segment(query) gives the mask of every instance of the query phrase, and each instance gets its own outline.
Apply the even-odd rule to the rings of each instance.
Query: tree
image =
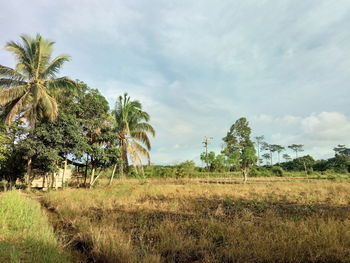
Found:
[[[270,161],[271,157],[270,153],[265,153],[261,156],[265,159],[265,164],[268,165],[269,163],[269,159]]]
[[[274,147],[275,146],[266,142],[263,142],[262,145],[262,149],[266,151],[269,151],[270,163],[272,166],[273,162],[273,152],[275,152],[276,151]],[[266,155],[265,156],[266,158]]]
[[[293,145],[289,145],[288,148],[292,149],[295,153],[295,155],[296,157],[294,158],[298,158],[298,152],[300,152],[304,151],[303,149],[304,145],[300,144],[291,144]]]
[[[8,125],[12,123],[16,117],[21,117],[27,121],[33,130],[36,126],[38,120],[47,119],[51,121],[57,118],[58,110],[58,106],[53,94],[59,89],[63,87],[71,87],[75,85],[75,82],[66,77],[56,78],[56,76],[63,64],[69,60],[68,55],[61,55],[51,60],[54,42],[46,40],[38,34],[34,39],[26,35],[21,35],[22,43],[19,43],[11,41],[7,43],[6,49],[14,54],[16,61],[16,66],[14,69],[6,66],[0,65],[0,103],[5,124]],[[31,168],[32,156],[28,156],[28,167],[26,183],[29,185],[29,179],[31,175]]]
[[[79,82],[82,94],[77,99],[77,103],[79,107],[78,117],[82,126],[83,132],[83,136],[85,136],[87,141],[87,146],[85,154],[85,179],[84,184],[87,185],[88,167],[91,167],[89,185],[91,188],[95,180],[96,169],[105,167],[108,160],[105,155],[105,148],[108,144],[109,138],[106,134],[110,133],[113,126],[114,119],[109,113],[109,104],[103,95],[96,89],[89,88],[85,83]]]
[[[124,93],[124,95],[119,97],[116,103],[114,112],[115,124],[115,131],[118,136],[121,149],[120,176],[124,177],[124,170],[128,170],[128,157],[129,155],[135,168],[139,167],[143,175],[142,161],[142,157],[147,159],[150,163],[150,157],[149,153],[151,146],[149,135],[155,136],[155,130],[148,122],[150,121],[150,117],[147,112],[143,111],[141,103],[137,100],[131,100],[127,93]]]
[[[280,145],[275,144],[273,145],[272,145],[274,152],[275,150],[278,154],[278,163],[280,163],[280,156],[281,152],[285,150],[285,147],[284,147]]]
[[[285,160],[287,162],[291,160],[292,159],[289,154],[283,154],[283,156],[282,156]]]
[[[307,155],[305,156],[296,158],[288,162],[282,163],[281,164],[282,168],[289,171],[305,171],[307,172],[315,163],[315,161],[311,156]]]
[[[264,138],[263,134],[262,136],[257,136],[255,137],[257,148],[256,146],[257,150],[258,158],[258,162],[260,162],[260,148],[263,142]]]
[[[207,164],[207,167],[210,172],[214,172],[215,171],[220,172],[225,170],[225,168],[226,160],[229,158],[225,158],[225,156],[221,154],[216,155],[215,152],[212,151],[208,153],[204,152],[200,155],[200,159]]]
[[[344,145],[339,145],[332,150],[334,150],[336,155],[338,154],[339,155],[345,155],[349,157],[350,157],[350,148],[348,148]]]
[[[246,182],[248,178],[249,172],[250,167],[255,164],[257,160],[256,153],[253,142],[250,140],[251,129],[248,122],[246,118],[242,117],[235,122],[230,128],[227,134],[223,139],[225,146],[223,153],[227,156],[231,155],[231,154],[235,153],[239,154],[240,165],[244,178],[244,182]]]

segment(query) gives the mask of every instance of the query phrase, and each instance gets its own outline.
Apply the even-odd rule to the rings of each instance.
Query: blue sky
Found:
[[[72,59],[62,70],[62,74],[85,81],[90,87],[97,88],[104,94],[112,106],[119,95],[126,92],[143,103],[145,110],[150,113],[157,135],[153,140],[152,162],[173,164],[185,160],[199,161],[204,136],[213,136],[210,150],[220,151],[222,138],[235,120],[242,116],[247,117],[253,129],[253,136],[264,134],[267,142],[285,145],[300,143],[305,145],[305,154],[311,154],[317,158],[326,158],[333,155],[332,147],[340,143],[350,145],[350,108],[349,103],[350,87],[350,0],[329,1],[321,0],[219,0],[176,1],[168,0],[80,0],[70,1],[20,0],[6,1],[0,0],[0,47],[4,46],[8,40],[18,40],[20,34],[40,34],[56,42],[55,54],[65,53],[71,55]],[[9,53],[0,49],[0,64],[12,66],[14,62]]]

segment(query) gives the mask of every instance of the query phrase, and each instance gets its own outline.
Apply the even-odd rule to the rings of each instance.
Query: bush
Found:
[[[270,170],[268,168],[260,166],[254,166],[256,167],[252,167],[249,174],[252,177],[256,177],[260,176],[264,177],[268,177],[272,176],[272,174]]]
[[[284,172],[282,168],[283,167],[277,166],[273,166],[271,169],[271,171],[275,176],[282,177]]]

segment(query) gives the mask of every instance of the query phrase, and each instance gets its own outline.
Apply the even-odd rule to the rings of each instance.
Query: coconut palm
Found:
[[[12,68],[0,65],[0,103],[5,124],[8,125],[12,123],[16,117],[20,116],[25,118],[33,129],[35,127],[38,120],[45,118],[49,120],[54,120],[58,114],[58,107],[54,95],[61,87],[71,87],[75,86],[75,82],[66,77],[56,78],[56,75],[64,63],[69,60],[69,56],[65,55],[61,55],[51,60],[54,42],[46,40],[38,34],[34,39],[26,35],[21,35],[22,43],[12,41],[8,42],[5,48],[14,54],[16,61],[16,67]]]
[[[148,113],[142,110],[142,106],[140,102],[136,100],[131,100],[131,99],[126,92],[123,96],[119,96],[118,101],[116,102],[114,114],[116,125],[116,130],[118,137],[121,150],[121,157],[122,161],[120,165],[120,175],[124,177],[124,169],[128,167],[128,155],[131,159],[134,166],[139,168],[142,174],[143,173],[142,164],[142,158],[146,158],[150,162],[149,150],[152,148],[148,134],[155,136],[155,130],[149,123],[150,117]]]
[[[14,69],[0,64],[0,106],[1,114],[5,124],[8,125],[14,121],[16,117],[20,117],[28,122],[31,129],[34,129],[38,120],[46,118],[51,121],[57,118],[58,112],[58,106],[54,94],[57,94],[62,87],[75,87],[75,82],[66,77],[56,78],[56,75],[64,63],[69,60],[69,56],[65,55],[61,55],[51,60],[54,42],[46,40],[38,34],[34,39],[26,35],[21,35],[22,43],[12,41],[8,42],[5,48],[14,54],[16,61],[16,65]],[[28,187],[31,175],[31,158],[29,155],[26,181]]]

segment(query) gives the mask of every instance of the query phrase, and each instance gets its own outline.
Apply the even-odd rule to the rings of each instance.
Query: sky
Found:
[[[64,66],[60,74],[84,81],[91,87],[99,89],[113,108],[117,97],[126,91],[132,98],[140,100],[151,117],[151,123],[158,133],[152,141],[151,162],[158,164],[175,164],[185,160],[193,160],[200,164],[199,155],[204,150],[202,142],[205,136],[213,137],[208,149],[220,153],[223,138],[232,124],[240,117],[247,117],[252,128],[252,137],[263,135],[268,143],[286,146],[295,143],[304,145],[304,154],[310,154],[316,158],[328,158],[334,155],[333,148],[338,144],[350,145],[350,107],[349,102],[350,88],[350,0],[344,0],[219,0],[73,0],[16,0],[8,1],[0,0],[0,65],[14,66],[14,58],[3,48],[9,40],[19,40],[19,36],[24,33],[33,36],[37,33],[56,42],[54,55],[69,54],[72,60]]]

